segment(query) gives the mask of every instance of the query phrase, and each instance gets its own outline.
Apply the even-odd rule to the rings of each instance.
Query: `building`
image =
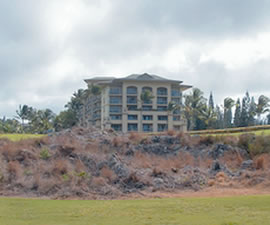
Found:
[[[98,77],[85,80],[89,87],[98,87],[99,91],[92,91],[85,100],[81,114],[81,124],[85,126],[91,125],[103,129],[107,129],[112,128],[117,131],[128,132],[132,131],[145,132],[160,132],[168,130],[186,130],[186,122],[181,113],[182,99],[182,92],[191,87],[187,85],[183,85],[181,81],[167,79],[154,75],[145,74],[134,74],[123,78],[105,77]],[[141,94],[147,92],[151,94],[151,99],[142,99]],[[168,105],[175,105],[174,110],[168,111]]]

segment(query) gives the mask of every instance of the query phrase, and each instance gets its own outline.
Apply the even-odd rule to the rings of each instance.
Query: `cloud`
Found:
[[[42,1],[27,0],[23,1],[15,0],[2,0],[0,10],[0,81],[2,85],[0,95],[0,115],[13,116],[19,104],[28,104],[35,107],[44,108],[48,107],[57,112],[61,110],[73,92],[79,88],[85,87],[83,79],[98,75],[126,76],[132,73],[140,73],[147,72],[174,79],[179,79],[202,89],[207,96],[213,90],[217,102],[222,102],[223,97],[243,95],[247,89],[255,95],[269,93],[267,85],[270,81],[268,74],[270,57],[270,46],[268,42],[270,35],[270,15],[268,11],[270,2],[265,0],[257,1],[249,0],[245,1],[185,0],[139,0],[135,1],[117,0],[74,0]]]

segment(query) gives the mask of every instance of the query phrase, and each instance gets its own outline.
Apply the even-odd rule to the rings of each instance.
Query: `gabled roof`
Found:
[[[126,81],[130,80],[135,81],[150,81],[167,82],[171,82],[182,83],[182,81],[174,80],[167,79],[159,76],[146,73],[142,74],[133,74],[126,77],[120,78],[115,80],[120,81]]]
[[[142,82],[146,81],[161,82],[165,82],[174,83],[181,86],[181,90],[185,90],[193,86],[185,85],[180,85],[180,84],[184,82],[177,80],[173,80],[165,78],[159,76],[146,73],[142,73],[144,74],[132,74],[128,76],[122,78],[108,77],[103,76],[91,78],[92,79],[85,79],[84,81],[89,84],[94,83],[92,84],[106,85],[104,84],[116,83],[126,81],[137,81]]]

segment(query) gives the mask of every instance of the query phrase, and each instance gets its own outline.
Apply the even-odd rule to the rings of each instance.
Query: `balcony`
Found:
[[[166,96],[167,94],[167,88],[158,88],[157,91],[157,95],[159,95]]]
[[[122,107],[120,106],[110,106],[110,113],[122,113]]]
[[[167,104],[167,97],[158,97],[157,100],[157,104]]]
[[[128,131],[138,131],[138,125],[136,124],[128,124]]]
[[[181,97],[182,95],[182,93],[178,90],[172,90],[171,92],[171,96],[174,97]]]
[[[127,104],[137,104],[137,98],[135,97],[128,96],[127,99]]]
[[[143,124],[143,131],[146,132],[153,132],[153,125],[151,124]]]
[[[128,120],[137,120],[137,115],[128,115]]]
[[[110,97],[110,104],[122,104],[122,98],[120,97]]]
[[[122,88],[118,87],[111,87],[109,93],[111,95],[121,95],[122,93]]]
[[[135,87],[128,87],[127,90],[127,94],[136,95],[137,95],[137,88]]]

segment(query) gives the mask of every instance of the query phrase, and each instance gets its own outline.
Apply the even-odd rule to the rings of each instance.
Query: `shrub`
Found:
[[[44,160],[46,160],[50,158],[51,156],[48,149],[44,147],[41,151],[40,154],[40,158]]]
[[[168,130],[167,133],[167,135],[172,136],[176,135],[177,132],[174,130]]]
[[[238,146],[247,150],[249,150],[249,147],[250,145],[254,140],[256,138],[254,134],[242,134],[244,135],[240,135],[239,138],[238,142]]]
[[[258,157],[255,161],[255,167],[257,170],[262,169],[262,171],[265,167],[265,161],[263,156]]]
[[[111,169],[107,167],[103,167],[101,170],[100,175],[105,178],[109,181],[111,182],[117,178],[116,174]]]

